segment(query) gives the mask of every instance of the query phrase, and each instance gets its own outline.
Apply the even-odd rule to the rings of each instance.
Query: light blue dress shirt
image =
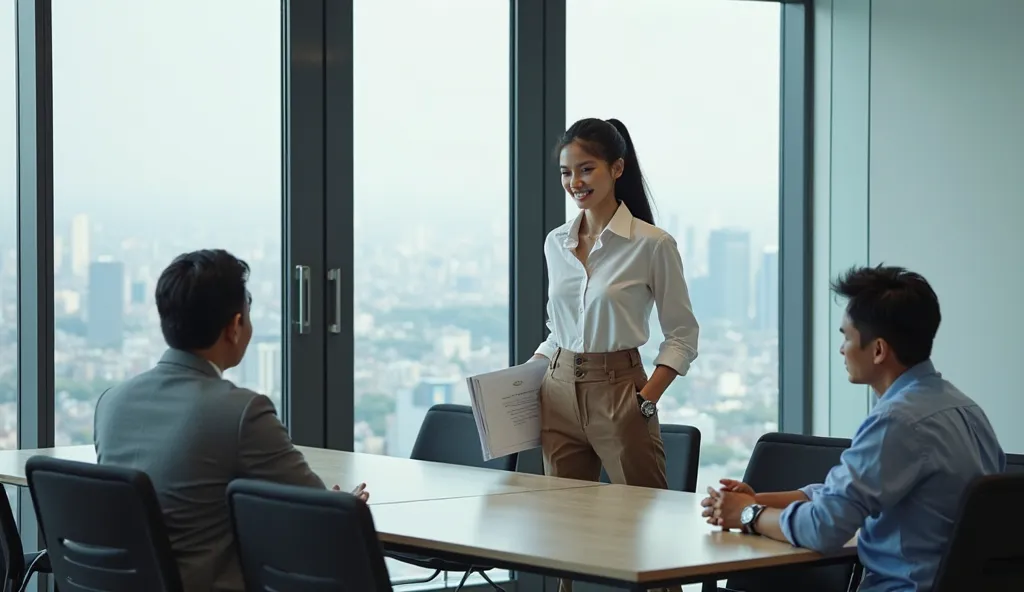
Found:
[[[838,551],[859,530],[858,555],[866,570],[860,592],[929,592],[945,550],[962,496],[970,482],[978,476],[1005,471],[1006,457],[982,408],[944,379],[929,360],[909,369],[893,383],[859,427],[848,450],[842,454],[841,463],[831,470],[824,483],[803,488],[810,501],[791,504],[780,517],[783,533],[792,544],[822,552]]]

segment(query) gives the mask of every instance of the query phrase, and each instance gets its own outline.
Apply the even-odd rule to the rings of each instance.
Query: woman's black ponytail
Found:
[[[575,140],[584,144],[587,150],[610,164],[621,158],[624,162],[624,170],[615,183],[615,195],[617,200],[625,204],[634,217],[653,225],[654,220],[648,188],[638,161],[631,137],[625,125],[617,119],[611,119],[606,121],[594,118],[588,118],[577,121],[564,133],[558,145],[556,153]]]

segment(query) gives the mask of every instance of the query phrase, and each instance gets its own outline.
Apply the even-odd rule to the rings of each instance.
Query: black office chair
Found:
[[[841,453],[851,445],[850,439],[818,437],[779,433],[769,433],[762,436],[756,444],[742,480],[758,492],[791,491],[810,484],[823,482],[832,468],[840,463]],[[728,579],[725,589],[739,592],[845,592],[851,587],[851,581],[859,581],[860,571],[855,564],[813,567],[799,566],[778,568],[753,575],[739,574]]]
[[[1024,473],[1024,454],[1006,454],[1006,473]]]
[[[437,404],[429,409],[422,423],[410,455],[411,459],[438,462],[462,466],[512,471],[515,467],[517,458],[515,454],[484,461],[480,440],[471,406],[448,404]]]
[[[48,556],[45,550],[32,553],[25,553],[11,505],[5,491],[0,486],[0,535],[0,559],[3,563],[4,577],[2,588],[2,592],[14,592],[22,589],[23,585],[27,584],[34,573],[49,573],[50,569]]]
[[[463,466],[513,471],[517,462],[517,454],[484,461],[481,444],[471,407],[462,405],[440,404],[431,407],[426,414],[411,453],[411,459],[438,462]],[[479,573],[495,590],[504,591],[485,573],[494,568],[483,565],[470,565],[417,554],[392,552],[388,551],[387,556],[405,563],[434,571],[426,578],[403,583],[420,584],[432,581],[443,572],[464,573],[456,591],[460,591],[472,573]]]
[[[939,567],[932,592],[961,592],[966,590],[993,591],[1024,591],[1024,539],[1020,535],[1024,527],[1024,516],[1014,511],[999,512],[999,519],[993,519],[993,508],[1015,508],[1024,497],[1024,472],[979,477],[969,486],[963,497],[948,548]]]
[[[695,427],[686,425],[667,424],[659,426],[664,446],[667,474],[668,488],[675,491],[696,492],[701,438],[700,431]],[[602,467],[600,480],[604,483],[611,482],[606,472]]]
[[[227,486],[228,501],[246,589],[285,592],[392,592],[392,586],[371,514],[366,504],[349,494],[247,479],[236,479]]]
[[[34,455],[26,462],[26,472],[39,526],[44,536],[57,587],[72,590],[102,590],[108,592],[183,592],[182,584],[177,565],[173,556],[158,502],[151,481],[144,473],[130,469],[76,462]]]
[[[541,475],[545,475],[542,450],[538,447],[518,453],[515,471],[519,473]]]

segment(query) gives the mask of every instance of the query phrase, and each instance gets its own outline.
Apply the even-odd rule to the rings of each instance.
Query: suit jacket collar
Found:
[[[189,352],[172,348],[169,348],[163,355],[160,360],[159,364],[169,364],[183,366],[214,378],[219,378],[219,374],[214,367],[208,360]]]

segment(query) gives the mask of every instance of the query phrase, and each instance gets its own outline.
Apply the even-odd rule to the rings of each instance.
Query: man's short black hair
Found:
[[[237,314],[243,314],[250,301],[246,285],[249,273],[249,265],[226,251],[217,249],[196,251],[180,255],[161,273],[155,289],[155,297],[164,337],[170,347],[187,351],[205,349],[214,345],[224,329]]]
[[[930,359],[934,339],[941,321],[941,315],[937,295],[924,277],[901,267],[880,265],[876,267],[853,267],[843,274],[832,283],[833,292],[848,299],[846,313],[859,333],[862,346],[877,338],[885,339],[899,362],[908,367]]]

